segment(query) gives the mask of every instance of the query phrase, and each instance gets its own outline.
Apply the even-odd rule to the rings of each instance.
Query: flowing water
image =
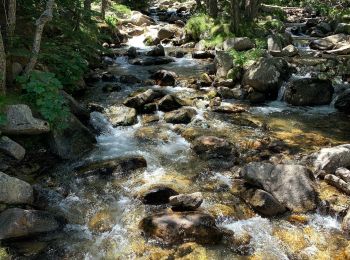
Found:
[[[62,232],[41,236],[28,243],[15,242],[10,246],[20,255],[29,257],[45,248],[39,255],[38,259],[173,259],[167,257],[173,255],[177,248],[145,240],[138,226],[141,219],[151,213],[161,209],[161,206],[145,206],[136,198],[150,187],[160,184],[164,184],[186,193],[201,191],[205,198],[200,210],[214,214],[218,226],[234,231],[237,236],[247,233],[251,237],[248,256],[244,256],[224,245],[205,247],[198,245],[192,259],[334,259],[349,244],[341,231],[337,217],[317,213],[301,216],[304,221],[290,221],[288,216],[276,219],[267,219],[254,214],[231,190],[234,183],[233,172],[213,170],[206,161],[201,161],[192,154],[189,143],[192,138],[204,133],[223,137],[250,150],[252,142],[269,137],[283,140],[293,149],[285,153],[285,160],[298,153],[309,153],[325,146],[349,142],[350,119],[340,114],[331,106],[295,108],[283,102],[283,85],[278,100],[257,106],[249,106],[243,102],[235,100],[225,100],[230,103],[239,103],[248,107],[248,111],[238,116],[214,114],[199,103],[196,108],[198,115],[194,121],[182,129],[166,123],[162,119],[162,113],[158,112],[159,122],[145,124],[140,116],[135,126],[114,128],[102,114],[95,112],[91,114],[91,122],[101,133],[97,138],[96,150],[81,160],[92,161],[136,155],[142,155],[147,161],[147,169],[136,172],[129,176],[117,175],[110,177],[99,175],[80,175],[74,168],[83,162],[68,163],[57,167],[50,175],[51,187],[61,187],[68,195],[62,200],[49,199],[49,209],[64,215],[68,222]],[[115,63],[107,70],[117,76],[128,74],[134,75],[141,79],[148,79],[152,71],[162,68],[174,71],[178,74],[180,81],[178,85],[164,90],[183,96],[194,98],[203,95],[204,90],[196,90],[184,87],[180,79],[197,78],[212,68],[212,62],[192,59],[190,54],[167,65],[141,67],[129,64],[127,58],[123,56],[115,58]],[[132,92],[144,86],[135,85],[131,86],[123,85],[122,91],[103,95],[99,85],[92,89],[85,102],[93,101],[107,106],[120,103]],[[137,36],[129,40],[128,45],[136,47],[141,53],[150,49],[143,44],[144,36]],[[108,227],[96,230],[95,226],[99,221]],[[159,24],[148,29],[152,33],[156,33]],[[308,77],[298,73],[295,77]],[[167,52],[175,48],[168,46]],[[158,85],[149,88],[160,88]]]

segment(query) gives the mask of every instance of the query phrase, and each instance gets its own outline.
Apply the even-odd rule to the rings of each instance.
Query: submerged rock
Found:
[[[122,173],[127,173],[138,169],[147,167],[147,163],[145,159],[141,156],[129,156],[125,157],[117,158],[112,159],[94,162],[88,162],[84,163],[76,168],[79,174],[94,173],[110,174],[117,173],[115,174]]]
[[[159,44],[150,51],[148,52],[147,53],[148,56],[152,56],[156,57],[165,56],[165,51],[164,47],[160,44]]]
[[[28,105],[20,104],[18,105],[10,105],[6,107],[5,113],[6,119],[6,123],[0,126],[0,130],[3,134],[14,135],[34,135],[39,134],[46,133],[50,131],[50,127],[48,122],[38,119],[34,118],[31,110]]]
[[[316,208],[317,197],[311,172],[305,167],[300,165],[274,165],[267,163],[249,163],[241,170],[241,176],[250,184],[262,188],[273,195],[282,205],[295,212],[305,212],[313,210]]]
[[[137,114],[136,109],[127,107],[125,106],[112,106],[105,110],[106,114],[113,126],[129,126],[135,124],[137,120]]]
[[[141,57],[129,60],[129,63],[133,65],[149,66],[154,65],[162,65],[170,63],[175,61],[173,58],[165,56],[166,57],[151,57],[147,56],[145,57]]]
[[[19,161],[21,161],[24,157],[26,152],[24,148],[20,145],[6,136],[2,136],[0,139],[0,152],[2,152],[9,156],[10,156],[14,158]]]
[[[133,75],[121,75],[120,78],[120,82],[126,84],[136,84],[141,82],[141,80],[135,76]]]
[[[196,154],[200,156],[201,158],[206,159],[225,158],[229,160],[230,158],[234,157],[235,153],[235,149],[233,145],[228,142],[227,140],[213,136],[201,136],[203,137],[196,138],[192,144],[192,148]]]
[[[192,58],[197,59],[207,59],[211,58],[211,59],[215,58],[215,54],[211,51],[196,51],[192,53]]]
[[[140,226],[145,233],[145,235],[156,239],[167,244],[180,244],[185,242],[196,242],[202,244],[218,244],[222,238],[222,232],[216,227],[214,218],[207,214],[199,212],[179,212],[175,213],[161,213],[146,217],[141,221]]]
[[[31,204],[33,201],[33,189],[30,184],[19,179],[9,176],[4,173],[0,172],[0,203],[11,204]]]
[[[199,208],[203,201],[203,196],[201,192],[195,192],[197,193],[187,194],[181,194],[174,196],[170,196],[169,201],[170,205],[173,206],[173,210],[177,210],[181,211],[188,210],[194,210],[198,208]]]
[[[0,240],[5,239],[26,237],[42,233],[51,232],[57,230],[60,226],[59,222],[55,218],[54,216],[48,213],[43,211],[31,210],[27,210],[16,208],[8,209],[0,214],[0,227],[1,225],[0,234]]]
[[[165,114],[164,119],[167,123],[180,124],[187,124],[191,122],[193,117],[197,114],[195,110],[191,108],[180,108],[180,109],[169,112]]]
[[[292,81],[288,84],[285,92],[284,99],[287,103],[297,106],[310,106],[325,105],[329,104],[332,100],[334,89],[330,80],[324,80],[309,78],[304,78]]]

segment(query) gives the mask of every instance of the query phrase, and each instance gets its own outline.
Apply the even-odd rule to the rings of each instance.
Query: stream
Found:
[[[205,107],[206,100],[201,98],[207,89],[194,89],[186,87],[184,80],[197,79],[203,74],[213,69],[213,61],[193,59],[191,55],[192,49],[181,49],[189,53],[182,58],[174,58],[175,62],[163,65],[144,66],[130,65],[127,56],[116,56],[106,71],[119,78],[122,74],[133,75],[142,80],[148,80],[154,70],[164,69],[175,72],[178,76],[176,86],[168,87],[122,84],[121,91],[105,93],[101,90],[104,83],[100,82],[90,90],[83,102],[87,104],[91,102],[97,103],[105,107],[120,104],[132,93],[139,89],[149,88],[162,90],[186,98],[199,100],[194,108],[198,115],[187,125],[178,126],[164,122],[164,113],[159,111],[154,114],[160,120],[153,122],[146,122],[144,116],[138,116],[138,122],[131,126],[113,127],[106,117],[98,112],[91,113],[91,124],[100,131],[95,150],[78,162],[62,164],[53,169],[48,180],[40,180],[55,187],[62,187],[67,196],[60,198],[53,196],[48,199],[48,208],[54,211],[63,213],[68,222],[62,231],[37,237],[31,241],[11,243],[11,249],[30,259],[43,247],[47,248],[35,259],[208,259],[332,259],[347,246],[348,241],[341,230],[341,225],[337,216],[325,214],[321,211],[303,215],[308,221],[291,221],[289,216],[267,219],[256,214],[232,192],[235,180],[233,173],[224,169],[211,167],[207,161],[198,159],[192,152],[190,140],[202,134],[222,137],[245,148],[243,158],[248,161],[259,160],[259,155],[249,152],[256,146],[256,142],[271,139],[282,140],[289,146],[280,154],[269,159],[282,162],[293,161],[326,146],[350,143],[350,118],[338,112],[333,106],[309,107],[293,107],[283,101],[283,86],[280,90],[278,99],[261,105],[252,106],[242,100],[228,99],[222,101],[244,106],[247,111],[238,115],[214,113]],[[164,205],[144,205],[138,198],[141,193],[160,184],[166,185],[184,193],[202,192],[204,200],[199,210],[212,214],[215,218],[217,226],[230,230],[237,234],[247,234],[251,237],[248,252],[243,254],[226,245],[206,246],[197,245],[187,258],[175,257],[178,253],[177,245],[171,246],[163,245],[156,241],[144,239],[138,223],[146,216],[154,212],[167,209]],[[139,170],[130,175],[117,174],[112,176],[88,174],[81,175],[76,167],[85,162],[97,161],[129,156],[143,156],[147,162],[147,168]],[[144,34],[130,39],[127,45],[115,51],[120,53],[127,51],[129,47],[136,47],[140,55],[150,50],[144,43],[145,38]],[[309,69],[299,69],[292,77],[301,78],[309,76]],[[160,22],[147,28],[148,33],[155,34],[164,23]],[[306,56],[310,51],[297,38],[295,44]],[[166,53],[180,49],[177,47],[165,46]]]

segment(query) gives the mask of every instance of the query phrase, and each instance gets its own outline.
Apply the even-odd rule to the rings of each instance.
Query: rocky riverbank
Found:
[[[244,51],[256,48],[256,43],[246,37],[228,39],[219,46],[208,48],[203,41],[195,42],[184,26],[195,8],[195,2],[177,3],[162,1],[146,12],[133,12],[131,17],[122,21],[115,33],[115,43],[104,43],[114,54],[101,57],[101,66],[92,69],[85,79],[86,85],[85,95],[76,99],[62,92],[70,109],[64,130],[53,130],[25,105],[7,106],[7,124],[1,128],[0,151],[0,250],[0,257],[38,259],[144,259],[347,259],[350,255],[348,236],[350,228],[350,188],[349,83],[349,32],[345,23],[334,24],[308,10],[297,8],[282,9],[287,15],[285,34],[267,36],[267,49],[261,58],[249,64],[239,64],[234,62],[228,50]]]

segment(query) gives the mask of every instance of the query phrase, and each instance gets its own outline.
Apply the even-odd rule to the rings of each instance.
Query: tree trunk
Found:
[[[46,10],[44,11],[36,22],[36,28],[33,45],[32,54],[31,58],[25,69],[25,74],[27,74],[31,72],[34,68],[37,62],[38,57],[40,50],[41,43],[43,31],[46,23],[52,20],[53,16],[53,9],[55,1],[53,0],[48,0],[46,6]]]
[[[259,6],[259,0],[246,0],[245,5],[245,17],[248,22],[250,22],[254,20],[256,18]]]
[[[7,36],[8,40],[10,44],[12,46],[13,38],[16,26],[16,0],[9,0],[8,9],[8,19]]]
[[[102,0],[101,3],[101,17],[104,21],[105,18],[105,16],[107,5],[107,0]]]
[[[237,34],[239,32],[240,14],[240,5],[239,0],[231,0],[231,28],[233,32]]]
[[[6,57],[4,45],[1,31],[0,29],[0,95],[5,94],[6,92]]]
[[[218,14],[218,1],[216,0],[209,0],[208,3],[208,7],[209,15],[214,18],[217,18]]]

